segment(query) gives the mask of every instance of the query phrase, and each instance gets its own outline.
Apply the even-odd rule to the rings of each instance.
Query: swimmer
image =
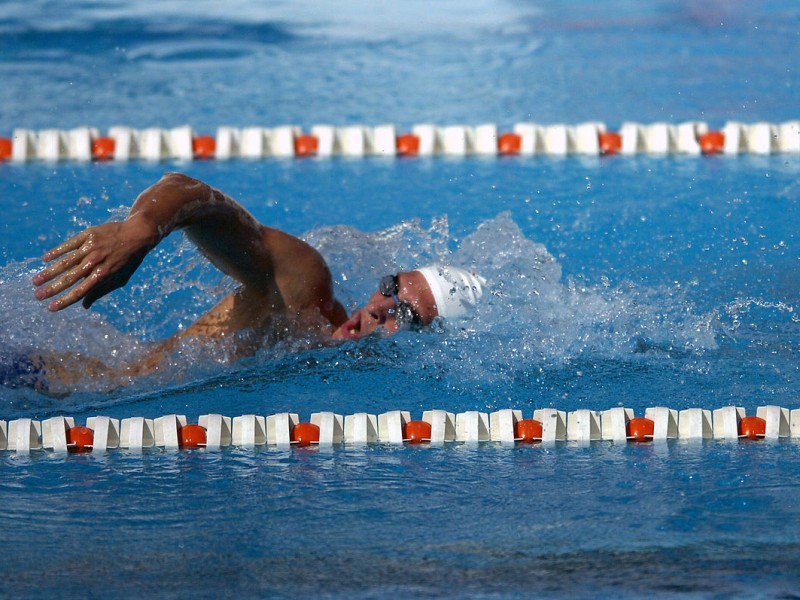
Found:
[[[231,342],[236,357],[254,353],[258,349],[244,344],[236,334],[245,330],[264,333],[278,329],[288,336],[308,336],[331,340],[357,340],[380,330],[390,335],[401,329],[427,327],[436,317],[457,318],[471,310],[482,295],[484,280],[476,274],[455,267],[436,265],[383,276],[374,295],[350,316],[334,296],[331,273],[321,254],[304,242],[288,233],[260,224],[245,208],[223,193],[185,174],[169,173],[137,197],[125,220],[88,228],[44,254],[43,261],[52,263],[33,277],[36,299],[47,302],[48,310],[59,311],[80,301],[85,309],[104,296],[126,284],[148,253],[174,230],[183,230],[204,256],[221,271],[238,281],[240,286],[183,331],[158,344],[141,363],[128,369],[127,376],[156,370],[163,355],[185,339]]]

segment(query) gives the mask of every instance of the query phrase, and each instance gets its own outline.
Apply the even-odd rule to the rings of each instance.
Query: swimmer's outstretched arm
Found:
[[[58,311],[82,300],[84,308],[90,307],[97,299],[125,285],[149,252],[164,238],[176,229],[183,229],[209,259],[224,272],[250,287],[264,289],[274,287],[272,255],[263,238],[263,226],[244,208],[226,195],[200,181],[179,173],[169,173],[158,182],[140,194],[125,221],[108,223],[87,229],[45,253],[42,258],[46,262],[56,261],[36,275],[32,280],[37,289],[34,296],[41,301],[53,298],[48,305],[49,310]]]

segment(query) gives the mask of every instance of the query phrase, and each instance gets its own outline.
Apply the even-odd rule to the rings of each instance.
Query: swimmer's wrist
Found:
[[[131,238],[146,241],[146,245],[151,249],[158,245],[158,244],[170,232],[164,230],[167,229],[149,217],[142,212],[132,212],[124,222],[124,224]]]
[[[175,230],[186,226],[196,210],[198,198],[213,194],[211,189],[205,184],[180,173],[168,173],[158,182],[140,194],[134,203],[126,220],[130,221],[143,228],[142,233],[152,237],[155,245]]]

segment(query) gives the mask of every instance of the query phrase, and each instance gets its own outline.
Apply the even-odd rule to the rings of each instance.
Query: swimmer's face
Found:
[[[402,324],[398,324],[398,306],[394,297],[385,295],[379,291],[373,294],[366,305],[357,311],[338,329],[333,334],[333,339],[358,339],[366,336],[379,329],[390,335],[395,333],[402,328]],[[397,298],[402,303],[407,304],[418,318],[419,323],[424,326],[429,325],[438,314],[432,292],[421,273],[414,271],[397,273]]]

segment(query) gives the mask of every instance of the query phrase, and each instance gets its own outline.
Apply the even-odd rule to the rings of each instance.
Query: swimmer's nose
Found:
[[[366,307],[367,311],[371,318],[375,320],[379,326],[384,325],[389,315],[391,310],[394,306],[394,301],[390,298],[386,298],[385,301],[371,303]]]
[[[368,307],[368,313],[372,319],[376,321],[378,325],[383,325],[386,320],[386,311],[380,309],[380,307],[372,306]]]

